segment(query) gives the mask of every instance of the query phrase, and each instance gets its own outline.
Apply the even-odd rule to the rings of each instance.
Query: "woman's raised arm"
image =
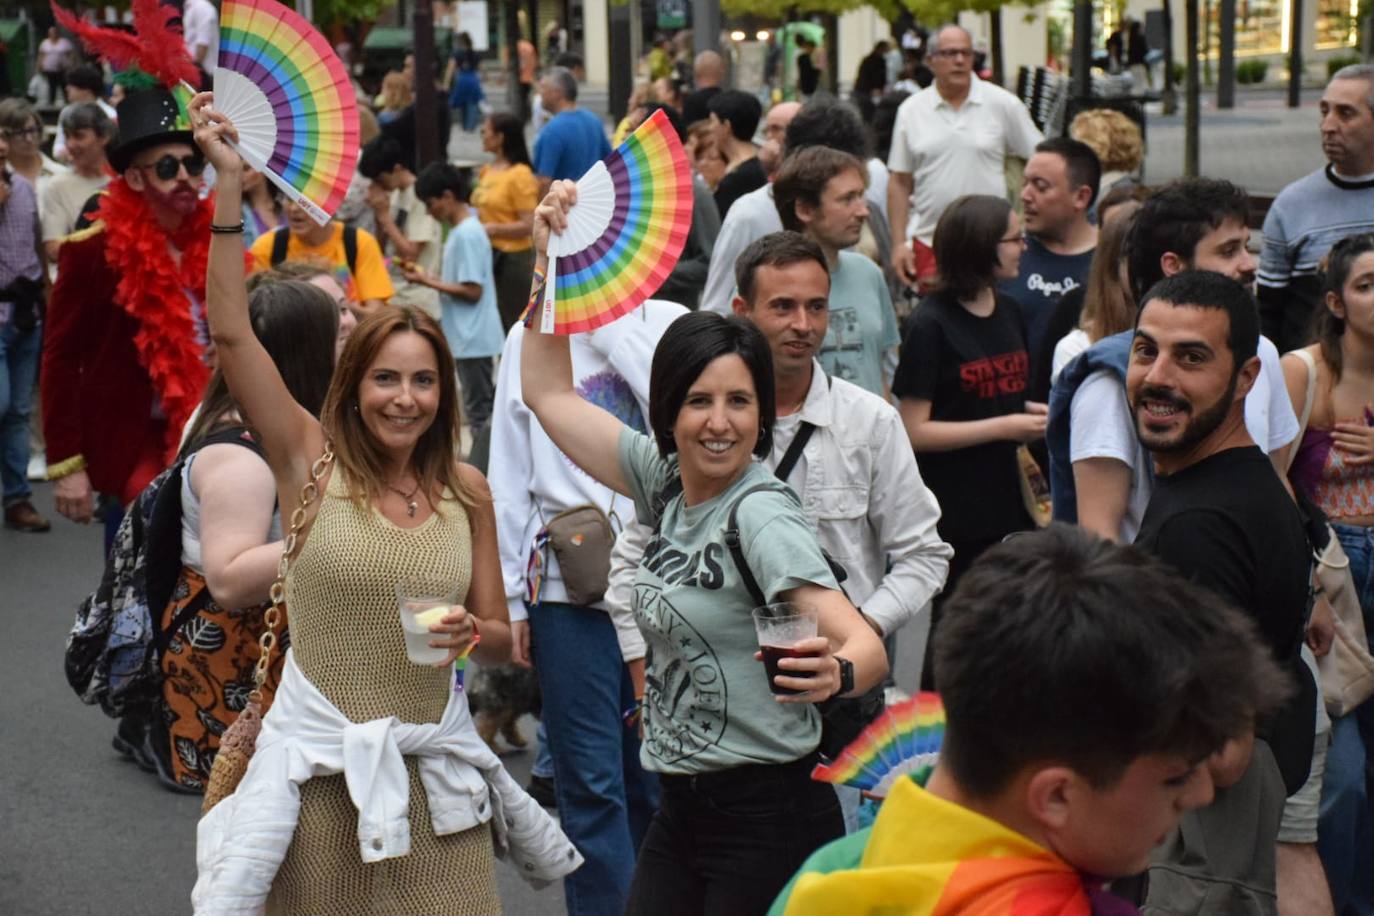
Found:
[[[582,398],[575,389],[569,340],[568,336],[539,333],[537,315],[524,332],[521,355],[521,381],[524,401],[559,449],[584,471],[610,489],[629,496],[629,486],[620,465],[618,443],[623,424],[610,413]],[[533,233],[536,251],[536,287],[547,269],[547,249],[551,232],[560,232],[567,227],[567,214],[576,201],[576,185],[570,181],[558,181],[553,184],[544,200],[535,211]]]
[[[258,434],[281,491],[294,493],[308,477],[310,465],[323,450],[324,436],[319,422],[293,399],[271,358],[252,330],[245,283],[242,236],[231,232],[212,234],[208,259],[206,309],[212,342],[231,394]],[[242,160],[226,141],[238,138],[235,128],[224,116],[212,110],[212,93],[199,93],[188,106],[196,143],[217,172],[215,209],[212,224],[219,226],[239,225],[242,219]]]

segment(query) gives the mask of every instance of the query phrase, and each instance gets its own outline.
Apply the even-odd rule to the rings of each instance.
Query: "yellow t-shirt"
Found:
[[[336,221],[332,224],[333,233],[325,243],[317,246],[306,245],[299,237],[291,235],[287,248],[286,260],[320,259],[331,265],[336,278],[350,300],[360,302],[372,299],[386,301],[395,293],[376,238],[364,229],[357,229],[357,252],[354,272],[350,275],[343,239],[344,225]],[[267,232],[256,239],[250,249],[254,262],[254,271],[270,269],[274,232]]]
[[[518,220],[521,212],[532,212],[538,204],[538,183],[530,167],[522,163],[499,170],[493,169],[489,164],[480,170],[477,184],[472,193],[471,199],[481,223],[510,223]],[[532,238],[491,237],[490,242],[495,250],[511,253],[532,249]]]

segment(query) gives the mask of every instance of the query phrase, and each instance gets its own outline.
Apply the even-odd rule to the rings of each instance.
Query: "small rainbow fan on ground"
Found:
[[[356,167],[359,139],[356,101],[346,70],[326,40],[300,14],[271,0],[224,0],[221,12],[221,39],[218,64],[214,76],[215,108],[232,120],[240,136],[235,148],[251,166],[266,175],[323,226],[342,201]]]
[[[874,798],[885,798],[896,780],[909,776],[923,786],[937,762],[943,737],[945,718],[943,706],[937,693],[922,692],[902,703],[889,707],[833,760],[816,766],[811,774],[814,780],[855,787]]]
[[[656,292],[675,266],[690,231],[692,212],[692,179],[683,147],[665,114],[658,110],[604,160],[597,163],[577,182],[577,202],[569,212],[567,229],[551,238],[544,300],[526,320],[538,320],[542,333],[570,334],[594,329],[634,310]]]

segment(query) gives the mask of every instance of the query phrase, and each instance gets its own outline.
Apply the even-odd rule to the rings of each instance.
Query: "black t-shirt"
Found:
[[[731,205],[740,197],[767,184],[767,175],[757,157],[753,157],[726,174],[719,183],[715,191],[714,196],[720,218],[724,219]]]
[[[816,66],[809,53],[804,52],[799,54],[796,59],[797,69],[798,90],[804,97],[814,94],[819,86],[820,70]]]
[[[1020,310],[1015,300],[998,293],[993,313],[985,318],[975,316],[951,298],[937,292],[921,302],[911,316],[892,388],[897,397],[932,401],[930,420],[959,422],[985,419],[1025,411],[1029,364]],[[947,541],[991,540],[1032,526],[1022,500],[1015,442],[1001,441],[951,451],[919,453],[918,463],[923,478],[939,500],[942,515],[938,528]]]
[[[1278,660],[1287,659],[1295,652],[1302,634],[1308,599],[1309,547],[1300,513],[1280,481],[1270,460],[1256,445],[1222,451],[1176,473],[1158,478],[1135,543],[1173,565],[1192,580],[1209,588],[1251,617]]]
[[[1003,281],[1000,290],[1016,299],[1021,307],[1027,329],[1027,342],[1033,357],[1038,357],[1041,343],[1046,334],[1046,328],[1055,306],[1063,295],[1072,290],[1081,287],[1087,280],[1095,249],[1072,255],[1062,255],[1051,252],[1033,237],[1027,235],[1025,249],[1021,256],[1019,275],[1015,280]]]

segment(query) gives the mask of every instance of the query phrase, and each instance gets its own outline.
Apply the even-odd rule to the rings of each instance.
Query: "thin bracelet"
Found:
[[[212,222],[209,227],[211,232],[217,234],[242,234],[245,229],[245,225],[242,219],[239,223],[228,225],[217,225]]]

